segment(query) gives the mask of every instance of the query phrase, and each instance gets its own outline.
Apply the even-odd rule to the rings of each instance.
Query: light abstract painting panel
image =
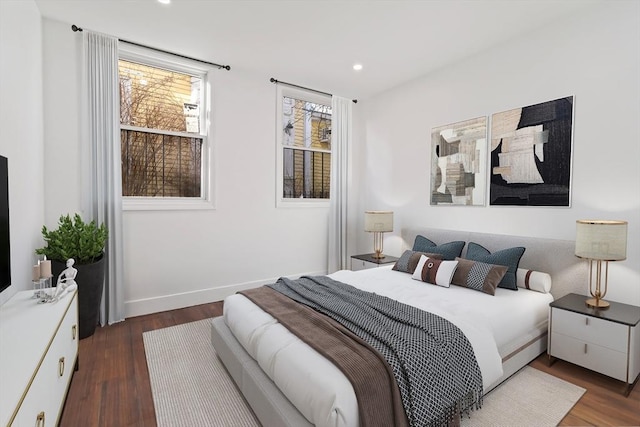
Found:
[[[499,113],[492,114],[491,137],[491,160],[490,205],[537,206],[570,206],[570,189],[573,97],[567,97]]]
[[[434,128],[431,135],[432,145],[431,160],[431,205],[484,205],[486,192],[487,134],[487,117],[477,118]]]

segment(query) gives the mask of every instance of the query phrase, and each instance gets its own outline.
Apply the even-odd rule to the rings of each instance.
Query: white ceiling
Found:
[[[266,83],[270,77],[343,96],[363,99],[423,75],[442,66],[527,33],[556,20],[561,19],[603,0],[399,0],[395,1],[327,0],[173,0],[169,6],[150,0],[35,0],[43,16],[146,45],[221,64],[230,64],[232,72],[249,72],[264,76]],[[352,65],[357,62],[365,67],[360,73],[353,70]]]

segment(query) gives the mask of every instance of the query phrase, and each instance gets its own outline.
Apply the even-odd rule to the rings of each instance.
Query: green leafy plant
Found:
[[[99,259],[103,252],[107,240],[108,234],[107,228],[103,223],[98,226],[94,220],[89,223],[85,223],[78,213],[72,219],[70,215],[62,215],[59,220],[58,227],[56,230],[48,230],[46,226],[42,226],[42,234],[47,246],[36,250],[36,254],[44,255],[49,259],[65,262],[67,259],[72,258],[79,264],[84,264],[91,263]]]

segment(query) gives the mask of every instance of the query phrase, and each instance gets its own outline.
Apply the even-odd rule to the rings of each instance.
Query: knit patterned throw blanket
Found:
[[[471,345],[460,329],[446,319],[386,297],[364,291],[324,276],[305,277],[295,280],[281,278],[274,284],[267,286],[334,319],[382,354],[392,369],[401,394],[402,401],[408,421],[411,426],[442,426],[458,423],[460,414],[481,407],[483,392],[482,376]]]

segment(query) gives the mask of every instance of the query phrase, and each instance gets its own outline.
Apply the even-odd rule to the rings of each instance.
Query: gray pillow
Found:
[[[472,260],[457,258],[458,265],[451,282],[452,284],[465,287],[486,293],[490,295],[495,295],[495,290],[507,271],[507,267],[500,265],[494,265]]]
[[[442,256],[438,254],[427,253],[409,250],[406,250],[396,262],[392,269],[398,271],[413,274],[415,270],[422,254],[428,257],[441,260]]]
[[[469,242],[466,254],[466,258],[471,260],[478,261],[485,263],[498,265],[507,266],[508,268],[506,273],[498,285],[499,287],[518,291],[516,275],[520,259],[525,251],[525,247],[517,247],[500,250],[492,253],[482,246],[473,242]]]
[[[423,252],[442,255],[442,259],[447,260],[455,260],[455,258],[460,256],[465,243],[464,241],[455,241],[438,245],[425,237],[418,234],[415,239],[413,247],[413,250]]]

